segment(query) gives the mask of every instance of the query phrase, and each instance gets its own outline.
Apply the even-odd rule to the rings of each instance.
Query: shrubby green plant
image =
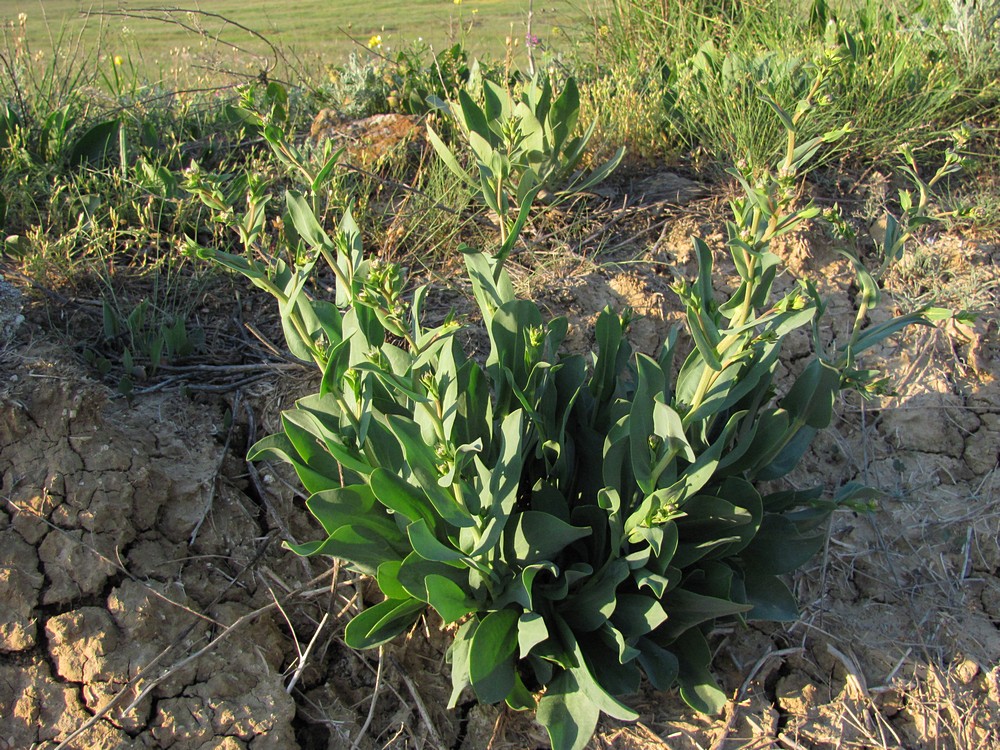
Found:
[[[408,114],[424,114],[429,110],[428,97],[435,97],[445,99],[453,97],[457,91],[466,85],[478,66],[476,62],[470,63],[467,52],[461,43],[456,43],[435,54],[428,45],[418,42],[402,48],[391,54],[378,48],[376,57],[352,53],[346,64],[333,68],[330,72],[331,84],[325,89],[318,92],[323,99],[330,98],[345,118],[361,118],[380,113],[397,112]]]
[[[1000,53],[1000,3],[995,0],[950,0],[951,19],[947,28],[954,33],[957,38],[959,47],[966,62],[975,71],[988,60]]]
[[[519,208],[529,206],[540,190],[562,193],[585,190],[607,177],[619,164],[625,152],[621,146],[609,160],[587,174],[579,168],[596,124],[595,120],[581,135],[575,135],[580,109],[580,96],[575,80],[570,76],[557,97],[548,76],[540,74],[525,83],[519,97],[506,88],[486,78],[482,78],[482,105],[467,89],[459,89],[456,102],[433,100],[436,106],[451,117],[474,158],[477,174],[471,175],[463,168],[455,154],[429,124],[428,136],[437,153],[448,167],[471,187],[500,218],[501,239],[506,240],[516,224],[523,223],[525,215],[517,216]]]
[[[387,110],[388,85],[378,66],[356,53],[351,53],[346,64],[331,71],[331,83],[330,90],[336,106],[347,118],[362,118]]]
[[[154,374],[160,364],[193,355],[204,343],[204,332],[188,319],[198,277],[178,272],[185,261],[176,257],[167,238],[205,213],[201,203],[183,194],[176,172],[192,153],[181,145],[199,136],[198,127],[218,133],[206,110],[183,108],[178,101],[141,80],[133,57],[124,49],[125,57],[84,49],[83,35],[70,34],[68,26],[52,30],[50,49],[33,50],[29,44],[27,17],[22,14],[16,27],[7,23],[0,30],[0,181],[0,224],[4,229],[4,254],[17,259],[28,276],[47,286],[57,279],[94,278],[102,287],[103,336],[79,342],[83,357],[103,376],[112,375],[122,393],[129,394],[140,378]],[[145,276],[150,282],[143,297],[133,297],[121,284],[123,272],[133,281]]]
[[[686,309],[686,324],[669,335],[657,357],[631,351],[626,335],[632,315],[605,309],[595,322],[596,353],[585,355],[562,352],[567,319],[548,319],[534,302],[517,298],[502,259],[463,246],[467,271],[491,345],[485,364],[469,357],[455,334],[461,326],[452,319],[428,327],[423,316],[427,287],[409,292],[403,268],[364,255],[359,229],[348,210],[333,237],[322,227],[305,196],[289,190],[285,197],[285,252],[260,254],[261,238],[236,217],[244,255],[191,245],[200,256],[242,273],[276,298],[289,350],[321,372],[320,389],[282,414],[283,431],[255,444],[248,459],[276,458],[291,464],[309,494],[308,507],[324,528],[322,539],[290,548],[302,555],[331,555],[374,579],[384,597],[350,620],[343,637],[352,648],[373,648],[410,629],[430,608],[451,635],[452,707],[471,691],[479,701],[535,711],[557,750],[582,749],[603,713],[627,721],[639,716],[626,702],[644,675],[658,690],[678,686],[683,700],[699,711],[718,712],[727,700],[710,671],[711,652],[706,635],[718,620],[792,620],[797,606],[781,576],[801,566],[824,544],[828,516],[839,507],[867,508],[873,492],[851,483],[830,496],[821,488],[761,491],[760,482],[786,476],[833,417],[835,398],[844,387],[863,391],[878,384],[875,373],[856,369],[857,354],[921,318],[917,312],[866,328],[863,315],[845,346],[825,351],[817,334],[825,303],[808,279],[779,296],[772,290],[780,263],[770,243],[819,213],[813,206],[793,207],[794,173],[806,155],[791,131],[781,174],[742,180],[746,193],[733,201],[727,242],[740,282],[724,302],[715,297],[711,248],[695,237],[699,276],[674,288]],[[793,330],[812,326],[816,353],[788,386],[774,381],[782,342]],[[331,299],[310,284],[320,262],[337,282]]]
[[[222,106],[200,106],[204,102],[219,103],[213,91],[197,97],[171,94],[142,79],[130,44],[118,55],[104,55],[102,42],[94,49],[84,48],[85,35],[72,33],[67,25],[50,31],[51,48],[32,50],[26,14],[21,14],[17,25],[4,24],[0,32],[0,154],[0,219],[9,233],[36,230],[47,235],[44,245],[73,246],[74,255],[86,254],[82,247],[103,248],[112,245],[116,227],[129,225],[143,233],[168,231],[184,203],[174,175],[194,156],[223,140]],[[142,245],[142,240],[133,238],[133,245]]]
[[[461,43],[456,43],[432,56],[430,62],[424,62],[425,55],[431,54],[430,48],[419,44],[400,50],[395,57],[394,64],[386,74],[389,85],[387,103],[393,110],[411,114],[423,114],[429,111],[428,98],[433,97],[444,99],[451,98],[466,85],[479,69],[479,61],[469,61],[468,54]]]
[[[135,100],[138,87],[135,69],[118,57],[104,61],[93,60],[83,53],[81,39],[71,34],[67,26],[50,31],[52,50],[35,52],[28,44],[28,15],[21,13],[17,25],[7,24],[0,31],[0,68],[5,72],[0,84],[0,170],[13,172],[51,167],[57,170],[83,165],[101,169],[118,156],[125,119],[111,107],[94,106],[93,95],[104,84],[117,105],[126,105]]]
[[[836,143],[851,127],[842,126],[823,133],[823,119],[816,110],[828,109],[834,100],[830,95],[836,72],[849,56],[848,48],[837,35],[836,24],[827,28],[821,50],[812,58],[781,51],[769,51],[748,56],[744,50],[723,52],[711,41],[706,42],[675,75],[674,86],[682,84],[691,91],[682,103],[679,97],[672,104],[677,109],[670,120],[683,131],[691,146],[699,139],[734,160],[742,160],[745,170],[768,170],[770,156],[780,149],[781,140],[793,134],[798,138],[813,136],[794,158],[798,159],[797,171],[817,166],[816,154],[821,145]],[[778,119],[769,116],[769,109],[778,113]]]

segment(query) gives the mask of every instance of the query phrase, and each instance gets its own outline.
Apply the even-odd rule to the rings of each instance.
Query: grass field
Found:
[[[419,39],[437,48],[462,39],[473,53],[503,56],[506,37],[524,38],[528,8],[527,0],[371,0],[338,0],[276,0],[263,4],[227,0],[181,3],[180,7],[201,12],[168,14],[139,10],[157,5],[146,2],[129,6],[82,2],[78,0],[4,0],[0,2],[0,22],[16,26],[19,14],[27,14],[29,43],[34,51],[50,49],[63,33],[63,45],[82,37],[85,48],[100,47],[106,56],[131,56],[138,67],[152,73],[170,68],[183,51],[232,54],[219,40],[265,55],[268,46],[245,30],[255,31],[307,62],[337,62],[378,34],[385,52]],[[535,6],[533,32],[551,45],[568,44],[566,30],[582,22],[586,11],[567,0],[550,0]]]

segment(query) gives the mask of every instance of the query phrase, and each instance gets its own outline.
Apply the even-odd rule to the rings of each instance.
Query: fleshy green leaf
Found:
[[[414,550],[422,557],[432,562],[452,562],[462,560],[466,557],[462,552],[442,542],[436,538],[425,520],[419,519],[407,526],[407,533]]]
[[[344,641],[350,648],[367,649],[383,644],[411,627],[425,606],[422,602],[412,599],[402,600],[388,599],[365,610],[353,618],[344,630]]]
[[[582,650],[580,642],[565,622],[557,617],[555,621],[559,631],[559,639],[572,656],[573,663],[567,668],[573,675],[579,688],[599,711],[621,720],[632,721],[638,718],[638,714],[609,693],[594,674],[593,665],[588,663],[586,653]]]
[[[813,359],[796,380],[789,392],[781,401],[781,406],[807,426],[820,430],[830,425],[832,418],[833,406],[835,398],[840,389],[840,372],[836,368],[820,359]]]
[[[469,174],[460,166],[454,154],[444,143],[440,137],[428,123],[427,130],[428,139],[439,156],[451,172],[461,179],[465,183],[472,185],[473,181]]]
[[[726,696],[719,687],[709,668],[711,660],[711,653],[704,637],[698,629],[690,629],[673,643],[672,650],[678,658],[679,670],[677,681],[680,686],[681,697],[689,706],[702,713],[715,715],[721,712],[727,701]]]
[[[323,229],[307,200],[302,196],[294,191],[287,191],[286,196],[286,203],[289,214],[299,235],[308,242],[311,247],[318,248],[333,248],[333,242]]]
[[[537,708],[537,703],[533,694],[524,684],[519,674],[515,671],[515,685],[511,692],[506,696],[505,701],[510,708],[517,711],[533,710]]]
[[[70,154],[70,161],[74,164],[86,163],[92,167],[99,168],[104,166],[115,148],[120,132],[121,124],[117,118],[96,124],[90,128],[77,139]]]
[[[679,665],[677,657],[648,638],[641,638],[636,645],[640,652],[638,660],[651,684],[658,690],[668,690],[673,686],[679,673]]]
[[[437,562],[425,559],[416,552],[411,552],[403,560],[397,573],[397,579],[408,595],[426,602],[429,601],[426,583],[431,576],[446,577],[464,590],[469,586],[469,569],[460,563],[453,563]],[[470,594],[473,589],[469,588]]]
[[[390,599],[404,600],[412,597],[401,585],[398,579],[398,575],[402,562],[401,560],[390,560],[379,565],[376,574],[376,578],[379,588],[386,597]]]
[[[519,658],[525,659],[534,647],[548,638],[549,633],[542,615],[536,612],[526,612],[518,618],[518,634]]]
[[[572,599],[565,603],[560,609],[562,615],[579,633],[595,630],[605,623],[614,611],[617,600],[617,587],[629,574],[627,563],[623,560],[616,560],[607,566],[600,576],[596,576],[587,581]]]
[[[451,664],[452,682],[452,690],[447,707],[449,709],[455,708],[462,692],[470,683],[469,676],[469,660],[473,637],[479,624],[479,620],[474,618],[462,624],[456,632],[452,643],[448,650],[447,659]]]
[[[515,686],[513,657],[518,643],[518,614],[512,609],[503,609],[492,613],[482,619],[473,637],[471,651],[469,658],[469,673],[472,685],[480,701],[487,703],[495,703],[504,699]]]
[[[300,481],[309,492],[317,492],[330,489],[337,489],[340,485],[339,478],[335,475],[331,476],[322,471],[318,471],[310,467],[302,461],[295,447],[285,434],[278,433],[262,439],[253,445],[248,453],[248,461],[255,461],[268,456],[272,456],[292,465]]]
[[[741,613],[751,610],[750,606],[720,598],[699,594],[679,588],[670,590],[662,604],[667,613],[666,623],[657,632],[657,636],[675,638],[690,630],[696,625],[722,617]]]
[[[536,719],[547,729],[553,750],[583,750],[589,741],[596,727],[601,711],[590,701],[579,687],[574,676],[569,672],[563,672],[551,682],[539,702]]]
[[[615,626],[629,638],[635,638],[655,630],[667,619],[667,613],[656,599],[649,596],[634,594],[618,594],[617,603],[611,619]]]
[[[527,565],[548,560],[553,560],[563,548],[575,541],[587,537],[592,533],[590,529],[570,525],[549,514],[535,511],[524,511],[517,516],[512,537],[509,541],[510,551],[508,557],[508,563],[516,560],[518,565]]]
[[[429,575],[425,582],[429,603],[438,613],[446,624],[454,622],[468,614],[476,609],[476,604],[467,597],[465,591],[451,579],[440,575]]]
[[[763,517],[760,529],[754,539],[740,554],[748,570],[756,574],[769,574],[773,575],[791,572],[809,560],[823,545],[826,534],[802,535],[792,521],[780,515],[769,513]]]
[[[754,574],[747,574],[743,581],[747,598],[754,608],[746,614],[747,619],[791,622],[797,620],[799,616],[798,608],[794,597],[786,585],[777,576]]]
[[[430,501],[436,513],[450,525],[458,527],[470,527],[475,524],[467,511],[458,504],[452,494],[438,485],[437,461],[432,448],[426,443],[421,435],[420,428],[413,420],[390,413],[387,418],[393,433],[402,445],[409,469]]]
[[[370,476],[369,480],[372,491],[377,500],[387,508],[411,521],[423,519],[429,526],[433,526],[433,517],[425,494],[396,475],[383,468],[377,468]]]

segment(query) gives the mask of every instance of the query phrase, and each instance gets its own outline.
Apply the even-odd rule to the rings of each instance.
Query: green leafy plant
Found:
[[[362,118],[390,110],[388,99],[392,90],[391,83],[384,74],[380,64],[352,51],[345,65],[338,66],[330,71],[331,84],[327,93],[339,111],[347,118]]]
[[[470,61],[468,51],[460,40],[436,53],[423,41],[413,42],[394,51],[383,49],[376,35],[370,43],[372,48],[368,55],[351,54],[345,64],[332,67],[329,71],[330,83],[315,92],[323,101],[330,101],[346,118],[361,118],[380,113],[391,112],[419,115],[428,112],[434,99],[451,99],[480,73],[480,61]]]
[[[681,74],[694,95],[687,99],[681,114],[674,112],[673,125],[690,131],[684,136],[692,145],[698,138],[735,160],[741,159],[751,171],[769,168],[768,162],[783,138],[814,136],[799,146],[798,151],[785,149],[784,171],[793,167],[800,173],[818,166],[817,153],[823,144],[835,144],[851,127],[845,125],[822,133],[823,119],[815,110],[833,104],[829,91],[836,78],[836,73],[849,57],[848,49],[836,35],[836,25],[831,25],[820,49],[806,58],[781,52],[756,53],[748,57],[742,52],[723,52],[711,41],[705,43],[691,59]],[[777,119],[769,116],[768,108],[779,114]],[[672,106],[681,107],[679,98]]]
[[[525,84],[519,97],[515,97],[507,88],[487,79],[482,79],[482,105],[465,89],[459,89],[457,102],[432,101],[453,119],[475,159],[477,175],[471,177],[432,126],[428,124],[428,136],[437,153],[450,169],[473,188],[487,205],[500,217],[501,239],[505,240],[525,218],[516,209],[529,206],[540,190],[565,193],[585,190],[604,179],[618,166],[625,152],[621,146],[608,161],[587,174],[578,169],[596,125],[596,120],[580,135],[574,135],[579,118],[580,98],[575,80],[570,77],[557,97],[548,76],[538,75]]]
[[[790,131],[781,177],[767,174],[754,183],[741,176],[746,195],[733,201],[727,241],[740,281],[726,301],[716,300],[710,247],[694,238],[700,271],[695,281],[674,286],[687,311],[684,328],[694,347],[674,366],[683,345],[679,329],[670,334],[657,358],[632,352],[625,337],[631,317],[605,309],[596,321],[597,352],[588,356],[561,352],[568,321],[546,318],[535,303],[517,298],[502,260],[463,246],[468,274],[492,346],[484,366],[462,351],[453,319],[429,328],[422,320],[427,287],[416,288],[410,299],[401,267],[364,256],[359,229],[347,211],[334,237],[325,232],[304,195],[289,191],[285,197],[287,259],[261,254],[260,238],[233,218],[246,251],[242,256],[193,245],[195,253],[241,273],[277,299],[287,343],[294,356],[315,363],[323,377],[318,391],[282,414],[283,430],[252,447],[249,460],[270,457],[290,463],[309,494],[308,507],[324,529],[322,539],[290,548],[302,555],[331,555],[374,579],[384,596],[348,623],[344,640],[354,648],[372,648],[401,634],[431,608],[451,634],[452,706],[470,689],[479,701],[535,711],[557,750],[582,749],[603,713],[627,721],[639,716],[624,701],[644,676],[659,690],[678,686],[684,701],[701,712],[719,712],[727,700],[710,672],[711,651],[705,635],[717,620],[792,620],[798,615],[794,598],[780,576],[798,568],[823,545],[828,515],[840,506],[867,508],[874,493],[852,483],[830,497],[820,488],[760,492],[758,483],[787,475],[833,416],[835,397],[845,387],[865,391],[876,374],[854,369],[858,353],[922,318],[918,312],[866,328],[861,315],[847,346],[823,351],[817,333],[825,302],[807,280],[777,299],[771,290],[780,262],[769,245],[819,212],[811,206],[794,209],[792,176],[804,153]],[[812,325],[817,351],[787,389],[774,380],[782,342],[792,330]],[[321,261],[337,281],[331,300],[313,291],[310,281]],[[861,274],[866,296],[872,275]]]
[[[424,57],[430,50],[426,45],[418,44],[402,49],[396,54],[394,62],[385,72],[385,79],[389,86],[387,102],[389,108],[411,114],[425,114],[429,109],[428,98],[433,97],[440,99],[451,98],[468,83],[474,72],[478,72],[479,63],[474,61],[470,66],[467,52],[461,43],[455,43],[433,56],[429,63],[424,62]]]
[[[129,308],[109,287],[102,302],[102,313],[104,338],[99,351],[90,348],[84,351],[84,359],[102,375],[107,375],[112,371],[114,363],[118,365],[118,390],[126,396],[131,394],[137,381],[154,375],[162,363],[175,364],[193,355],[205,345],[205,331],[197,326],[189,327],[187,311],[175,292],[169,289],[163,294],[156,290],[153,298],[145,298]]]
[[[664,3],[647,0],[616,0],[600,5],[594,20],[593,48],[581,63],[593,65],[597,77],[613,70],[626,70],[648,82],[650,70],[660,72],[664,83],[653,88],[663,94],[664,146],[688,149],[712,161],[759,166],[780,147],[781,129],[769,116],[760,96],[763,92],[790,109],[812,78],[811,68],[819,64],[830,69],[824,93],[833,99],[809,124],[818,134],[850,122],[855,135],[840,148],[824,149],[824,159],[843,159],[863,172],[874,163],[887,169],[893,153],[905,140],[921,146],[939,143],[946,133],[966,121],[986,125],[996,105],[996,63],[1000,57],[991,51],[989,35],[982,35],[996,17],[996,3],[908,3],[904,10],[878,3],[831,3],[824,0],[793,4],[772,0],[756,2],[751,13],[729,2],[694,0]],[[925,165],[939,163],[941,148],[924,150]],[[612,111],[612,123],[625,117]],[[828,56],[832,51],[838,57],[833,65]]]
[[[53,32],[51,61],[33,56],[28,40],[26,15],[21,13],[18,26],[9,25],[0,32],[0,67],[5,74],[0,85],[0,165],[6,170],[32,165],[78,166],[102,167],[117,153],[121,121],[119,117],[107,117],[105,113],[93,114],[93,106],[80,91],[98,81],[103,73],[88,66],[81,52],[79,38],[74,43],[65,26]],[[111,64],[114,74],[118,75],[118,65]]]

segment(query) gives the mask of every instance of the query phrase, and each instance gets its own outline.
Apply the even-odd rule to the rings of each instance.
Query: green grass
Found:
[[[181,7],[201,8],[203,15],[173,14],[173,22],[163,20],[164,14],[135,11],[126,16],[110,1],[102,12],[100,4],[68,0],[0,0],[0,20],[16,26],[20,12],[28,16],[28,41],[35,52],[53,47],[51,39],[64,31],[70,39],[82,35],[85,48],[98,49],[107,61],[118,55],[132,58],[136,66],[151,76],[166,76],[180,64],[222,65],[234,58],[229,43],[266,57],[270,48],[260,39],[230,23],[226,19],[254,31],[286,50],[290,57],[300,59],[307,67],[342,62],[353,50],[364,49],[371,37],[380,35],[385,49],[391,51],[420,39],[438,49],[455,41],[464,41],[471,53],[503,58],[507,36],[519,41],[523,50],[528,3],[523,0],[429,0],[277,0],[264,3],[248,3],[243,0],[180,3]],[[550,0],[536,5],[532,31],[553,47],[570,46],[565,30],[584,21],[584,13],[568,0]],[[193,34],[185,25],[200,32]]]
[[[952,5],[943,0],[850,0],[846,2],[762,0],[749,4],[732,4],[710,0],[685,0],[663,5],[653,0],[613,0],[595,25],[604,39],[594,46],[590,62],[596,74],[638,101],[657,107],[662,132],[646,129],[652,139],[642,144],[652,151],[665,131],[667,151],[686,152],[721,166],[743,163],[766,169],[785,136],[765,96],[792,112],[819,67],[830,70],[818,100],[826,102],[807,137],[850,125],[853,132],[826,151],[826,158],[843,160],[863,170],[875,163],[894,162],[893,152],[903,143],[911,143],[933,163],[951,139],[950,133],[967,122],[995,131],[1000,93],[1000,56],[987,54],[992,45],[1000,44],[1000,28],[982,33],[980,39],[956,32]],[[644,108],[603,107],[615,119],[635,118]]]

